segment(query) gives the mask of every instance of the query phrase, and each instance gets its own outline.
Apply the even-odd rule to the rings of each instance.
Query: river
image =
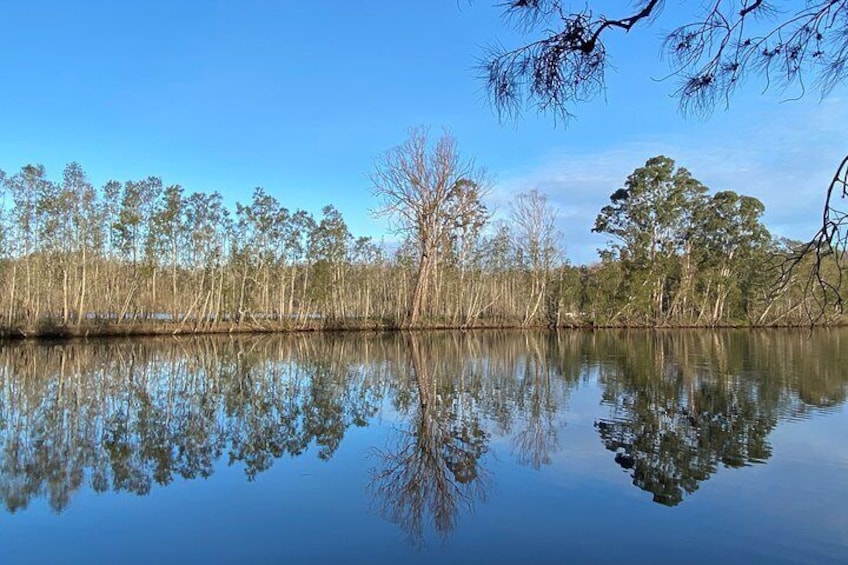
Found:
[[[339,333],[6,343],[0,347],[0,541],[3,563],[368,562],[511,563],[848,562],[848,328],[812,331],[801,330],[486,332]]]

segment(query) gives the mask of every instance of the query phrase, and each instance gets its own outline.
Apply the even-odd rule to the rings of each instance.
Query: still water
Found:
[[[0,345],[0,559],[3,563],[368,562],[511,563],[540,562],[848,562],[848,330],[808,331],[758,331],[426,333],[177,338]]]

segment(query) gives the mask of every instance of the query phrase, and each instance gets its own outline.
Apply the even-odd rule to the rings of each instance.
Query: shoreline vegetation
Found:
[[[764,206],[754,198],[727,191],[713,193],[667,157],[654,157],[633,172],[599,212],[592,230],[610,238],[593,265],[570,264],[555,205],[536,189],[518,195],[497,220],[487,206],[487,175],[459,156],[454,138],[443,136],[431,144],[425,130],[412,130],[409,140],[379,159],[372,179],[379,215],[386,216],[398,239],[390,243],[353,235],[341,213],[329,204],[316,215],[303,210],[290,210],[260,187],[254,190],[248,202],[228,207],[219,193],[187,192],[179,185],[165,186],[157,176],[94,187],[79,164],[69,163],[59,181],[50,180],[43,166],[26,165],[13,176],[0,171],[0,339],[305,331],[520,328],[692,328],[839,325],[845,322],[838,295],[842,274],[832,252],[820,263],[798,251],[805,245],[772,236],[761,222]]]
[[[277,322],[218,323],[214,324],[159,322],[136,322],[120,324],[91,323],[79,325],[60,326],[47,324],[33,328],[16,328],[0,330],[0,345],[5,341],[38,340],[71,340],[91,338],[113,338],[165,336],[244,335],[347,332],[354,333],[410,332],[433,331],[542,330],[555,331],[636,330],[706,330],[739,329],[761,330],[774,329],[812,329],[810,322],[760,324],[727,323],[708,325],[684,324],[669,324],[657,325],[633,323],[623,324],[613,324],[575,323],[556,326],[541,323],[530,325],[478,322],[472,325],[461,326],[435,322],[423,322],[416,326],[403,326],[391,321],[369,320],[337,320],[320,322],[315,321],[299,326]],[[844,322],[815,325],[822,328],[847,327]]]

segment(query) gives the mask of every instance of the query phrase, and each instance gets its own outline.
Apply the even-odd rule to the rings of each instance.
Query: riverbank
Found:
[[[316,320],[298,324],[274,321],[227,322],[215,324],[195,324],[160,322],[134,322],[118,324],[101,322],[77,324],[44,324],[33,327],[17,327],[0,329],[0,341],[82,339],[87,338],[180,335],[251,334],[321,332],[366,332],[442,330],[567,329],[597,330],[606,329],[642,329],[665,330],[703,329],[810,328],[810,322],[763,324],[731,323],[711,324],[634,323],[600,324],[591,322],[554,325],[546,324],[534,324],[524,325],[514,322],[479,321],[472,324],[458,324],[435,321],[425,321],[412,326],[405,326],[392,320],[368,320],[347,319],[331,321]],[[838,327],[847,325],[844,319],[836,322],[814,324],[823,327]]]

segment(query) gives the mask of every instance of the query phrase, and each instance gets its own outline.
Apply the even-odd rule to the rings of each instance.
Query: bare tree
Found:
[[[560,235],[556,225],[557,213],[548,202],[547,196],[534,189],[528,192],[517,195],[511,206],[510,217],[513,228],[513,244],[517,253],[519,264],[526,271],[530,273],[530,295],[526,305],[523,325],[527,325],[535,318],[546,292],[549,275],[559,254]]]
[[[449,244],[451,233],[466,226],[485,223],[489,217],[481,198],[487,193],[485,172],[475,166],[474,161],[460,156],[455,138],[445,132],[433,145],[429,142],[427,128],[412,128],[405,142],[383,154],[377,161],[371,177],[373,193],[381,202],[374,214],[379,217],[389,217],[399,233],[403,234],[414,242],[420,255],[415,285],[406,316],[405,325],[414,326],[421,315],[427,313],[438,254]]]

